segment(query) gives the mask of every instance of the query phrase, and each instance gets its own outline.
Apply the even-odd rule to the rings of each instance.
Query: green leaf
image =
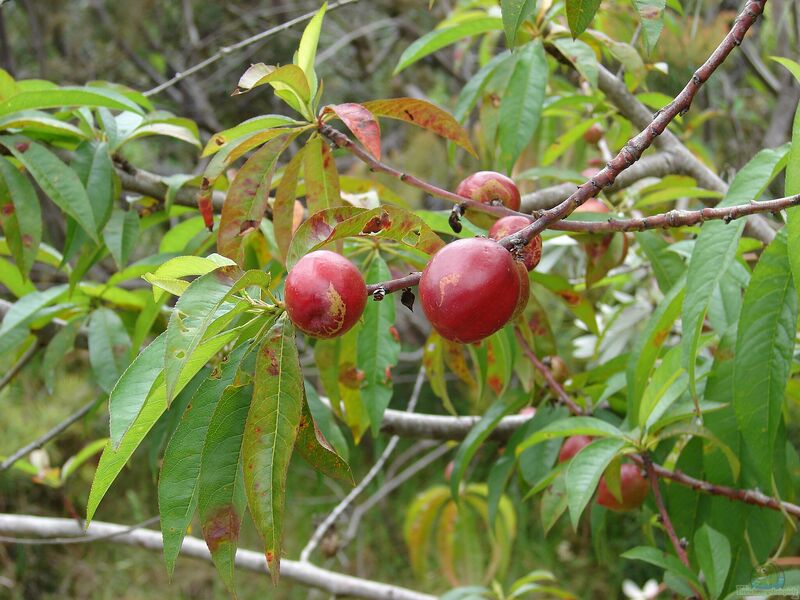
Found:
[[[792,141],[787,163],[785,183],[785,192],[786,196],[800,194],[800,105],[798,105],[793,122]],[[796,206],[787,209],[787,222],[786,226],[788,237],[788,251],[794,280],[795,288],[800,291],[800,207]]]
[[[705,578],[706,584],[712,598],[717,598],[721,595],[731,563],[731,548],[727,537],[709,526],[705,524],[695,532],[694,540],[695,544],[695,555]]]
[[[400,344],[392,330],[395,324],[395,305],[391,298],[384,298],[390,302],[369,300],[363,315],[364,325],[358,333],[358,355],[357,364],[364,373],[364,379],[361,385],[361,391],[369,416],[373,435],[377,436],[380,430],[385,409],[389,406],[393,392],[392,369],[396,366],[400,349]],[[373,282],[386,281],[392,278],[391,273],[385,261],[377,253],[373,258],[365,275],[366,279]]]
[[[516,39],[517,33],[523,21],[532,15],[536,7],[536,0],[501,0],[501,7],[503,24],[505,31],[507,46],[512,49],[516,44]]]
[[[573,37],[575,38],[585,31],[593,19],[600,5],[600,0],[566,0],[566,9],[568,24]]]
[[[469,432],[460,446],[453,461],[454,466],[450,481],[451,494],[456,501],[460,496],[459,489],[466,470],[475,454],[503,417],[518,410],[529,400],[523,396],[509,394],[499,399],[491,405],[487,411]]]
[[[361,104],[352,103],[325,106],[324,113],[332,113],[341,120],[369,152],[374,157],[379,161],[381,156],[380,135],[380,129],[379,124],[374,115]]]
[[[538,39],[523,46],[516,54],[516,63],[510,80],[501,102],[499,117],[500,121],[498,132],[502,161],[509,172],[517,159],[530,142],[537,129],[540,120],[548,77],[548,66],[542,42]]]
[[[121,319],[116,312],[108,308],[101,307],[92,312],[89,324],[88,343],[90,364],[97,383],[105,392],[110,393],[118,380],[130,362],[131,341]]]
[[[124,436],[136,420],[149,395],[154,383],[164,368],[164,352],[166,345],[166,333],[162,333],[138,355],[123,373],[112,389],[109,400],[110,443],[114,448],[118,447]]]
[[[164,119],[158,119],[154,120],[146,119],[119,143],[115,144],[115,150],[120,148],[123,144],[136,139],[151,136],[157,136],[170,137],[187,143],[197,147],[199,149],[201,146],[197,125],[192,120],[183,118],[172,117]]]
[[[231,385],[249,345],[243,343],[200,386],[194,395],[177,428],[169,441],[165,450],[158,483],[159,509],[164,546],[164,555],[168,572],[172,574],[182,541],[189,526],[198,502],[198,483],[201,471],[202,457],[210,424],[216,407],[226,388]],[[209,478],[215,475],[211,472]]]
[[[762,254],[753,272],[750,283],[745,293],[738,328],[734,368],[734,388],[733,405],[743,440],[752,458],[762,489],[771,489],[773,474],[773,461],[786,385],[791,371],[797,324],[798,302],[790,267],[785,232],[781,231]]]
[[[666,5],[666,0],[633,0],[635,6],[639,14],[641,24],[644,34],[645,47],[648,53],[651,53],[657,42],[663,27],[664,10]]]
[[[268,83],[276,90],[276,94],[294,109],[309,119],[313,118],[307,107],[310,102],[312,95],[306,75],[300,67],[293,64],[289,64],[278,67],[262,63],[258,63],[250,66],[245,73],[241,76],[233,95],[243,94],[255,88]]]
[[[476,104],[487,84],[488,84],[499,65],[507,60],[511,60],[512,55],[509,51],[505,51],[496,55],[488,62],[474,75],[470,79],[463,87],[458,97],[453,115],[458,122],[462,123]]]
[[[262,115],[244,121],[236,126],[213,135],[204,148],[201,157],[205,157],[214,154],[224,146],[235,140],[247,135],[275,128],[282,127],[302,125],[304,122],[282,115]]]
[[[559,38],[552,41],[561,53],[587,81],[593,88],[597,88],[598,84],[599,70],[599,63],[596,55],[591,46],[580,40],[565,38]]]
[[[47,134],[59,137],[85,139],[89,136],[76,126],[52,116],[45,112],[33,110],[22,111],[0,118],[0,130],[16,129],[25,134],[29,133]]]
[[[139,218],[138,213],[135,209],[123,210],[115,206],[103,231],[103,236],[105,243],[117,266],[121,270],[126,266],[138,240],[139,234]]]
[[[294,231],[293,231],[298,180],[299,173],[304,161],[305,146],[294,155],[286,166],[276,189],[272,213],[273,229],[276,241],[281,257],[285,262]]]
[[[41,145],[20,136],[0,136],[0,141],[26,169],[45,193],[58,207],[75,220],[92,240],[98,244],[97,224],[89,197],[77,174],[60,160],[57,156]]]
[[[579,519],[585,507],[591,499],[602,475],[606,468],[619,453],[626,444],[624,440],[613,438],[596,439],[578,452],[572,459],[567,467],[565,479],[569,512],[573,528],[577,530]]]
[[[37,256],[41,242],[43,229],[40,204],[34,188],[28,179],[5,157],[0,157],[0,222],[7,242],[20,274],[26,279]]]
[[[0,117],[23,110],[69,107],[103,107],[143,114],[144,112],[140,106],[123,95],[112,90],[89,87],[62,87],[58,88],[21,92],[0,103]]]
[[[561,419],[552,423],[537,431],[518,446],[517,451],[518,455],[530,447],[547,440],[578,435],[584,435],[596,437],[607,437],[622,440],[626,439],[623,432],[612,424],[593,417],[578,416]]]
[[[644,430],[659,420],[666,410],[682,396],[688,387],[688,376],[686,372],[681,366],[681,349],[678,345],[668,351],[658,367],[653,373],[652,378],[642,394],[638,414],[638,426]]]
[[[19,298],[37,290],[29,280],[25,280],[19,270],[16,261],[13,262],[3,259],[0,262],[0,283],[7,288],[14,297]],[[0,243],[4,243],[6,238],[0,238]]]
[[[622,554],[621,557],[626,559],[637,560],[649,563],[673,573],[694,585],[697,590],[701,590],[702,586],[699,581],[696,575],[691,571],[676,557],[665,553],[653,547],[647,547],[643,546],[634,548]]]
[[[643,332],[637,337],[629,358],[626,377],[627,381],[628,400],[627,418],[630,423],[639,423],[640,402],[648,382],[657,358],[663,349],[663,345],[680,313],[685,291],[685,280],[680,279],[658,304]]]
[[[797,81],[800,83],[800,63],[790,59],[784,57],[772,56],[771,55],[770,59],[780,64],[790,71]]]
[[[403,52],[393,73],[394,75],[423,58],[441,49],[465,38],[503,29],[503,20],[495,17],[486,17],[467,20],[455,25],[433,30],[415,41]]]
[[[114,188],[113,177],[114,169],[107,142],[93,144],[89,143],[82,144],[76,151],[75,156],[71,166],[78,175],[85,189],[91,205],[95,223],[99,231],[104,227],[111,213],[114,199]]]
[[[451,114],[428,101],[414,98],[395,98],[391,99],[378,100],[362,103],[363,106],[375,116],[400,120],[423,128],[452,141],[477,157],[476,153],[470,141],[467,133]]]
[[[219,573],[229,591],[235,596],[234,565],[241,523],[246,509],[246,500],[244,492],[241,456],[242,452],[242,441],[248,409],[253,393],[253,385],[227,387],[217,404],[207,429],[207,433],[202,451],[202,463],[198,485],[198,506],[203,536]]]
[[[687,276],[687,290],[682,309],[683,353],[684,366],[689,374],[690,389],[695,395],[695,365],[704,318],[713,292],[735,256],[739,239],[744,228],[745,220],[738,220],[728,224],[723,221],[713,221],[705,223],[696,241],[689,264]],[[759,198],[787,154],[787,148],[763,150],[739,171],[730,186],[725,198],[717,207],[726,207],[750,202]]]
[[[327,7],[327,2],[324,2],[321,8],[309,22],[305,28],[300,41],[295,62],[302,70],[306,76],[310,90],[310,97],[315,98],[317,91],[317,78],[314,67],[317,50],[322,24]]]
[[[231,266],[236,264],[223,256],[225,263],[198,256],[182,256],[168,260],[151,273],[144,274],[142,278],[152,284],[154,299],[159,300],[164,294],[163,290],[179,296],[185,291],[189,284],[180,277],[203,275],[222,266]]]
[[[304,402],[302,415],[300,420],[295,448],[300,456],[313,468],[324,475],[347,482],[351,485],[354,485],[353,475],[349,466],[328,441],[314,419],[308,405]]]
[[[334,419],[331,408],[326,404],[322,402],[315,388],[306,380],[304,385],[307,405],[315,425],[319,430],[322,435],[330,444],[334,450],[342,459],[346,461],[349,455],[349,448],[346,439],[337,425]]]
[[[241,264],[244,258],[244,244],[246,232],[250,230],[257,230],[265,214],[272,179],[279,158],[292,139],[290,135],[281,135],[267,142],[249,158],[239,171],[229,189],[223,205],[217,237],[217,248],[219,253]]]
[[[658,433],[658,439],[666,439],[677,436],[690,436],[694,438],[707,440],[710,444],[721,451],[728,463],[734,481],[738,480],[741,468],[737,454],[725,443],[715,435],[707,428],[692,422],[681,422],[668,426]],[[705,451],[706,456],[713,453]],[[654,432],[657,427],[653,427]]]
[[[379,240],[392,240],[412,249],[431,255],[443,246],[444,242],[417,216],[410,211],[389,205],[384,205],[368,210],[347,206],[332,208],[318,212],[310,216],[298,229],[293,238],[287,254],[286,266],[290,270],[301,257],[334,241],[350,237],[358,237]]]
[[[57,374],[57,369],[64,356],[73,349],[77,334],[83,322],[83,319],[76,319],[67,323],[64,327],[60,329],[50,341],[45,351],[42,362],[42,369],[43,378],[49,394],[52,394],[55,387],[55,381]]]
[[[34,319],[38,311],[51,304],[55,299],[66,291],[67,285],[57,285],[51,287],[44,291],[38,291],[25,295],[15,302],[8,311],[3,319],[0,329],[0,338],[18,326],[24,326]]]
[[[637,244],[642,248],[652,268],[660,290],[665,295],[669,293],[688,268],[677,254],[669,250],[669,244],[660,236],[654,232],[646,232],[635,233]]]
[[[270,330],[260,346],[256,365],[255,388],[245,427],[242,450],[245,488],[251,513],[257,529],[264,540],[267,563],[273,583],[278,581],[281,554],[285,485],[288,468],[295,442],[303,405],[303,385],[297,349],[294,340],[294,327],[284,315]]]
[[[304,172],[306,191],[306,198],[309,215],[313,215],[320,211],[335,207],[341,204],[341,197],[337,171],[335,162],[328,144],[324,142],[320,136],[314,135],[307,141],[303,157]]]

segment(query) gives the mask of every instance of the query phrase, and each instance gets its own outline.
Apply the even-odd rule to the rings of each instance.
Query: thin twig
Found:
[[[147,97],[157,94],[162,91],[212,64],[226,56],[247,46],[274,35],[292,27],[297,24],[310,20],[318,11],[311,11],[274,27],[242,40],[229,46],[221,47],[216,53],[202,61],[176,74],[171,79],[143,93]],[[327,10],[330,11],[345,5],[354,3],[360,0],[340,0],[329,5]]]
[[[383,452],[376,462],[359,484],[339,503],[315,530],[308,542],[300,553],[300,562],[308,562],[311,555],[328,530],[338,519],[350,505],[366,488],[379,473],[401,439],[399,435],[394,435],[390,439]],[[425,368],[421,366],[407,407],[406,412],[412,412],[416,406],[425,378]]]
[[[6,373],[0,380],[0,391],[2,391],[30,361],[36,354],[43,344],[37,339],[31,345],[23,354],[19,359]]]
[[[31,452],[39,448],[59,435],[74,423],[81,419],[84,416],[95,406],[95,401],[91,401],[40,437],[15,452],[0,464],[0,473],[4,472],[19,460],[23,458]]]
[[[584,415],[584,410],[576,404],[572,398],[568,395],[560,384],[555,378],[549,368],[541,362],[527,343],[519,329],[515,327],[515,334],[523,352],[533,365],[544,377],[548,385],[556,396],[564,405],[568,407],[571,413],[575,415]]]
[[[681,561],[685,566],[690,567],[690,565],[686,551],[678,538],[668,513],[662,496],[660,490],[657,476],[652,459],[648,453],[642,453],[641,458],[644,464],[647,475],[650,482],[655,502],[660,514],[661,521],[676,552]]]

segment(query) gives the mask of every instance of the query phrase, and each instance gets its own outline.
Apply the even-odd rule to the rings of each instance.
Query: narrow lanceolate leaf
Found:
[[[336,451],[328,441],[313,418],[308,404],[304,402],[302,415],[300,420],[295,448],[300,455],[311,467],[327,476],[353,484],[354,482],[351,470],[348,464]]]
[[[294,232],[296,198],[299,174],[304,160],[305,147],[304,147],[294,155],[286,166],[276,190],[273,208],[273,228],[276,242],[282,258],[285,262],[288,251]]]
[[[125,267],[138,239],[139,231],[139,217],[137,211],[132,209],[126,211],[119,208],[114,207],[103,231],[103,236],[105,243],[119,270]]]
[[[498,17],[486,17],[467,20],[458,24],[433,30],[415,41],[403,52],[394,71],[396,74],[423,58],[445,47],[465,38],[503,29],[503,21]]]
[[[329,147],[320,136],[314,135],[307,142],[304,153],[304,173],[306,189],[306,198],[308,210],[310,215],[326,209],[332,208],[341,204],[341,198],[338,174],[333,156]]]
[[[706,524],[695,532],[694,540],[695,544],[695,555],[701,568],[712,599],[718,598],[722,593],[731,563],[731,549],[729,540],[726,536]]]
[[[246,507],[241,460],[242,440],[248,409],[253,392],[253,385],[228,387],[217,404],[210,422],[202,454],[202,460],[198,488],[198,506],[203,536],[210,551],[215,565],[226,586],[235,597],[234,576],[234,564],[240,528]]]
[[[459,448],[454,460],[454,466],[450,481],[451,492],[454,498],[458,499],[460,485],[467,468],[475,454],[481,445],[491,433],[503,417],[518,410],[527,402],[527,397],[509,394],[493,403],[483,416],[467,435]]]
[[[87,521],[91,520],[101,500],[134,452],[167,408],[166,386],[163,381],[163,376],[159,375],[130,427],[125,432],[120,442],[115,446],[110,441],[104,450],[97,468],[87,503]],[[176,393],[180,392],[206,363],[226,345],[234,340],[241,331],[237,328],[225,332],[203,342],[183,372],[176,388]],[[163,361],[163,350],[161,356]]]
[[[361,104],[353,103],[344,103],[336,105],[330,105],[326,107],[323,112],[327,112],[335,114],[374,157],[379,160],[381,156],[380,135],[380,129],[379,124],[374,115]]]
[[[234,127],[215,134],[211,138],[206,145],[201,155],[203,157],[208,156],[217,152],[224,146],[235,140],[254,133],[274,128],[292,126],[302,125],[302,122],[283,115],[263,115],[246,120]]]
[[[117,447],[141,410],[154,383],[164,367],[164,352],[166,345],[166,333],[162,333],[139,354],[121,376],[112,390],[109,401],[110,441],[113,447]]]
[[[166,448],[159,478],[158,491],[164,554],[167,570],[171,574],[184,537],[198,503],[198,480],[201,469],[201,459],[211,419],[218,402],[226,388],[233,383],[236,373],[249,346],[245,344],[235,350],[207,380],[203,382],[192,399]]]
[[[233,306],[225,303],[235,293],[250,285],[268,285],[269,277],[267,273],[257,270],[249,271],[235,281],[230,277],[236,275],[233,269],[221,268],[204,275],[192,282],[177,303],[172,313],[168,326],[165,353],[165,378],[169,402],[177,392],[177,386],[183,375],[184,370],[191,364],[194,354],[208,335],[215,335],[219,330],[208,332],[215,319],[232,310]]]
[[[131,340],[120,317],[113,310],[100,307],[93,312],[90,319],[88,340],[90,365],[97,382],[105,392],[111,392],[118,380],[130,361]]]
[[[541,115],[548,76],[548,66],[541,40],[536,40],[523,46],[516,55],[516,62],[510,81],[501,102],[499,117],[500,121],[498,132],[502,160],[509,171],[521,153],[529,143],[537,129]]]
[[[595,437],[608,437],[622,440],[625,436],[620,429],[609,423],[593,417],[578,416],[558,420],[537,431],[520,444],[517,449],[518,455],[530,447],[547,440],[575,435],[585,435]]]
[[[42,221],[40,204],[34,188],[26,176],[22,173],[4,157],[0,157],[0,224],[16,265],[23,277],[27,277],[38,253],[42,237]]]
[[[566,8],[568,23],[573,38],[575,38],[585,31],[593,19],[600,5],[601,0],[566,0]]]
[[[793,122],[792,144],[788,157],[785,182],[785,196],[800,194],[800,106],[799,104]],[[788,246],[790,261],[792,268],[795,288],[800,291],[800,207],[792,207],[787,210],[787,220]],[[800,72],[800,65],[797,70]]]
[[[293,64],[289,64],[278,67],[261,63],[252,65],[241,77],[233,95],[243,94],[254,88],[269,83],[275,90],[276,94],[295,110],[310,119],[312,116],[307,107],[312,96],[307,77],[300,67]]]
[[[524,20],[531,16],[536,7],[536,0],[501,0],[502,19],[506,37],[506,42],[508,47],[513,48],[515,44],[517,32]]]
[[[291,138],[290,133],[276,137],[267,142],[249,158],[239,171],[228,191],[222,208],[217,241],[217,249],[219,253],[241,264],[243,259],[245,236],[251,231],[258,230],[266,210],[271,181],[279,158],[287,146]]]
[[[287,254],[287,267],[291,268],[302,256],[331,242],[348,237],[357,237],[393,240],[413,249],[432,255],[445,244],[422,219],[410,211],[390,205],[383,205],[373,209],[367,210],[349,206],[336,207],[313,214],[299,227],[293,238]]]
[[[67,285],[57,285],[40,292],[38,291],[27,294],[14,303],[5,315],[0,326],[0,336],[8,333],[17,326],[25,325],[31,321],[39,310],[49,305],[59,296],[66,291]]]
[[[505,51],[496,55],[490,60],[474,75],[470,79],[463,87],[458,97],[453,114],[455,118],[458,122],[463,123],[466,117],[475,106],[483,91],[502,62],[510,59],[511,55],[510,51]]]
[[[652,378],[642,394],[638,415],[638,426],[643,429],[651,427],[684,393],[688,386],[688,377],[685,370],[680,367],[681,359],[681,348],[677,346],[669,350],[658,367],[653,373]]]
[[[627,559],[638,560],[649,563],[662,568],[682,578],[693,585],[698,590],[703,589],[696,575],[679,560],[676,556],[668,554],[656,548],[648,546],[642,546],[631,549],[620,556]]]
[[[327,2],[324,2],[322,6],[306,26],[300,41],[295,61],[305,74],[310,90],[310,97],[315,98],[317,91],[317,78],[314,67],[318,43],[321,31],[322,24],[327,7]]]
[[[384,412],[390,402],[393,394],[392,369],[396,366],[400,347],[394,328],[395,320],[395,304],[391,299],[379,302],[369,301],[364,312],[364,327],[359,331],[358,344],[358,359],[357,363],[364,373],[361,391],[370,419],[373,436],[379,434]],[[370,282],[385,281],[392,278],[386,262],[376,254],[371,263],[365,278]]]
[[[566,485],[570,518],[574,528],[576,529],[582,512],[592,497],[603,473],[610,463],[619,453],[626,444],[622,439],[606,438],[593,441],[574,456],[567,467],[566,478]]]
[[[723,221],[713,221],[705,223],[696,241],[689,265],[687,276],[687,289],[682,311],[683,349],[683,360],[690,379],[690,389],[695,393],[695,365],[703,323],[711,296],[735,255],[744,225],[743,219],[727,224]],[[737,174],[719,207],[733,206],[758,199],[787,154],[787,147],[762,150]]]
[[[43,146],[20,136],[1,136],[0,141],[27,170],[45,193],[58,207],[75,220],[93,241],[98,242],[97,225],[87,192],[76,173],[66,165],[54,154]]]
[[[397,98],[393,99],[377,100],[363,103],[363,106],[375,116],[395,119],[404,121],[426,129],[457,144],[475,156],[477,156],[466,132],[452,115],[435,105],[424,100],[412,98]]]
[[[23,110],[56,108],[73,106],[90,107],[101,107],[134,112],[138,114],[144,114],[142,108],[122,94],[112,90],[93,87],[62,87],[54,89],[49,89],[25,91],[15,95],[0,103],[0,117]]]
[[[798,299],[790,269],[785,232],[780,232],[760,257],[745,293],[738,329],[734,369],[734,391],[733,404],[744,442],[753,459],[753,465],[758,471],[762,488],[769,489],[772,481],[772,467],[786,385],[791,370],[798,310]]]
[[[80,328],[83,323],[83,319],[76,319],[67,323],[64,327],[59,330],[49,343],[43,357],[41,370],[45,384],[49,393],[52,394],[55,388],[55,384],[58,366],[66,354],[74,348],[74,343]]]
[[[645,46],[648,52],[652,51],[656,44],[663,28],[663,19],[666,2],[666,0],[634,0],[634,4],[639,14],[644,36]]]
[[[104,227],[111,213],[114,197],[114,188],[113,177],[114,169],[107,142],[87,143],[81,144],[76,151],[71,166],[78,175],[87,193],[93,214],[95,223],[100,230]]]
[[[247,417],[242,447],[245,487],[250,511],[257,529],[264,540],[267,563],[273,582],[277,582],[279,574],[286,477],[299,426],[303,402],[303,385],[297,349],[294,340],[294,327],[284,315],[270,330],[258,351],[253,399]]]

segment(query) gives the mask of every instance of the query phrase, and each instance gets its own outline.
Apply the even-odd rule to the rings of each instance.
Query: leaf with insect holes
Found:
[[[337,168],[331,150],[319,135],[313,135],[306,144],[303,156],[303,160],[307,207],[310,215],[326,209],[332,208],[341,204],[341,196]]]
[[[21,275],[26,278],[36,259],[41,243],[43,228],[40,204],[33,186],[27,177],[23,174],[5,157],[0,157],[0,224],[15,263]]]
[[[198,503],[198,482],[200,477],[203,453],[210,423],[216,407],[226,388],[233,383],[243,357],[249,348],[246,343],[234,350],[209,378],[204,381],[194,395],[165,449],[158,484],[159,509],[164,548],[164,556],[168,572],[172,574],[181,545]]]
[[[244,491],[241,454],[243,434],[249,406],[253,393],[253,385],[233,385],[225,389],[215,408],[209,424],[203,448],[198,486],[198,507],[202,533],[218,572],[229,590],[235,598],[234,565],[240,529],[247,503]]]
[[[427,101],[414,98],[395,98],[393,99],[377,100],[363,103],[363,106],[375,116],[400,120],[428,130],[457,144],[474,156],[478,157],[466,132],[451,114]]]
[[[287,256],[287,268],[291,269],[302,256],[331,242],[349,237],[361,237],[393,240],[415,250],[431,255],[443,246],[444,242],[418,217],[410,211],[389,205],[385,205],[369,210],[348,206],[332,208],[313,214],[299,227],[292,240]]]
[[[249,158],[238,172],[227,193],[221,214],[217,237],[217,251],[242,265],[244,257],[244,243],[247,233],[252,230],[258,230],[266,210],[271,182],[279,158],[292,139],[289,135],[281,135],[267,142]]]
[[[364,146],[375,159],[380,160],[381,152],[380,126],[374,115],[361,104],[353,103],[345,103],[336,105],[330,105],[323,108],[323,113],[331,113],[340,119]]]
[[[284,314],[269,331],[259,347],[254,382],[255,388],[245,426],[242,448],[245,487],[250,511],[257,529],[264,541],[268,567],[274,584],[278,581],[281,556],[286,477],[299,426],[303,402],[303,383],[297,348],[294,339],[294,327]]]

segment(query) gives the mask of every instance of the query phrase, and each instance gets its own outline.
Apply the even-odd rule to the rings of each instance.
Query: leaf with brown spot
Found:
[[[411,212],[395,206],[384,205],[370,210],[347,206],[334,208],[313,214],[299,227],[292,240],[287,256],[287,267],[291,268],[301,257],[334,241],[348,237],[360,237],[367,236],[374,239],[388,239],[431,255],[445,244],[423,220]],[[364,228],[376,217],[388,226],[375,233],[364,233]]]
[[[288,250],[294,231],[294,221],[299,172],[303,162],[304,147],[294,155],[285,168],[276,190],[275,200],[273,206],[273,227],[276,242],[283,260],[285,262]]]
[[[354,485],[353,475],[349,466],[343,458],[339,456],[320,430],[313,418],[308,406],[304,400],[303,411],[301,418],[295,447],[299,454],[311,467],[327,476],[344,481]]]
[[[245,489],[251,514],[256,527],[265,542],[265,553],[273,557],[267,563],[274,584],[278,582],[282,539],[286,477],[299,426],[303,403],[303,384],[297,348],[294,339],[294,327],[284,314],[269,331],[259,347],[256,363],[253,398],[247,415],[242,446]],[[277,358],[279,367],[277,375],[270,372],[271,353]]]
[[[240,170],[230,187],[223,205],[217,241],[217,249],[219,253],[234,260],[239,264],[243,264],[245,236],[254,226],[256,230],[266,211],[271,181],[279,158],[292,139],[292,135],[281,135],[269,141],[250,157]]]
[[[309,214],[312,215],[323,210],[341,205],[341,196],[337,168],[330,149],[319,135],[313,135],[306,144],[303,163],[304,169],[306,202]]]
[[[388,229],[391,225],[391,219],[386,211],[382,211],[381,214],[373,217],[366,223],[362,229],[361,234],[375,234],[385,229]]]
[[[333,113],[346,125],[354,135],[377,160],[381,159],[380,132],[380,126],[374,115],[361,104],[353,103],[345,103],[336,105],[330,105],[324,108],[323,113]]]
[[[242,440],[249,406],[253,393],[253,385],[227,387],[218,402],[209,423],[201,460],[200,475],[198,485],[198,505],[203,536],[210,551],[215,565],[226,586],[235,597],[234,576],[234,564],[240,528],[246,504],[244,490],[241,458]]]
[[[363,106],[375,116],[401,120],[428,130],[459,145],[473,155],[478,157],[466,132],[453,116],[446,111],[427,101],[414,98],[396,98],[394,99],[377,100],[364,103]]]

